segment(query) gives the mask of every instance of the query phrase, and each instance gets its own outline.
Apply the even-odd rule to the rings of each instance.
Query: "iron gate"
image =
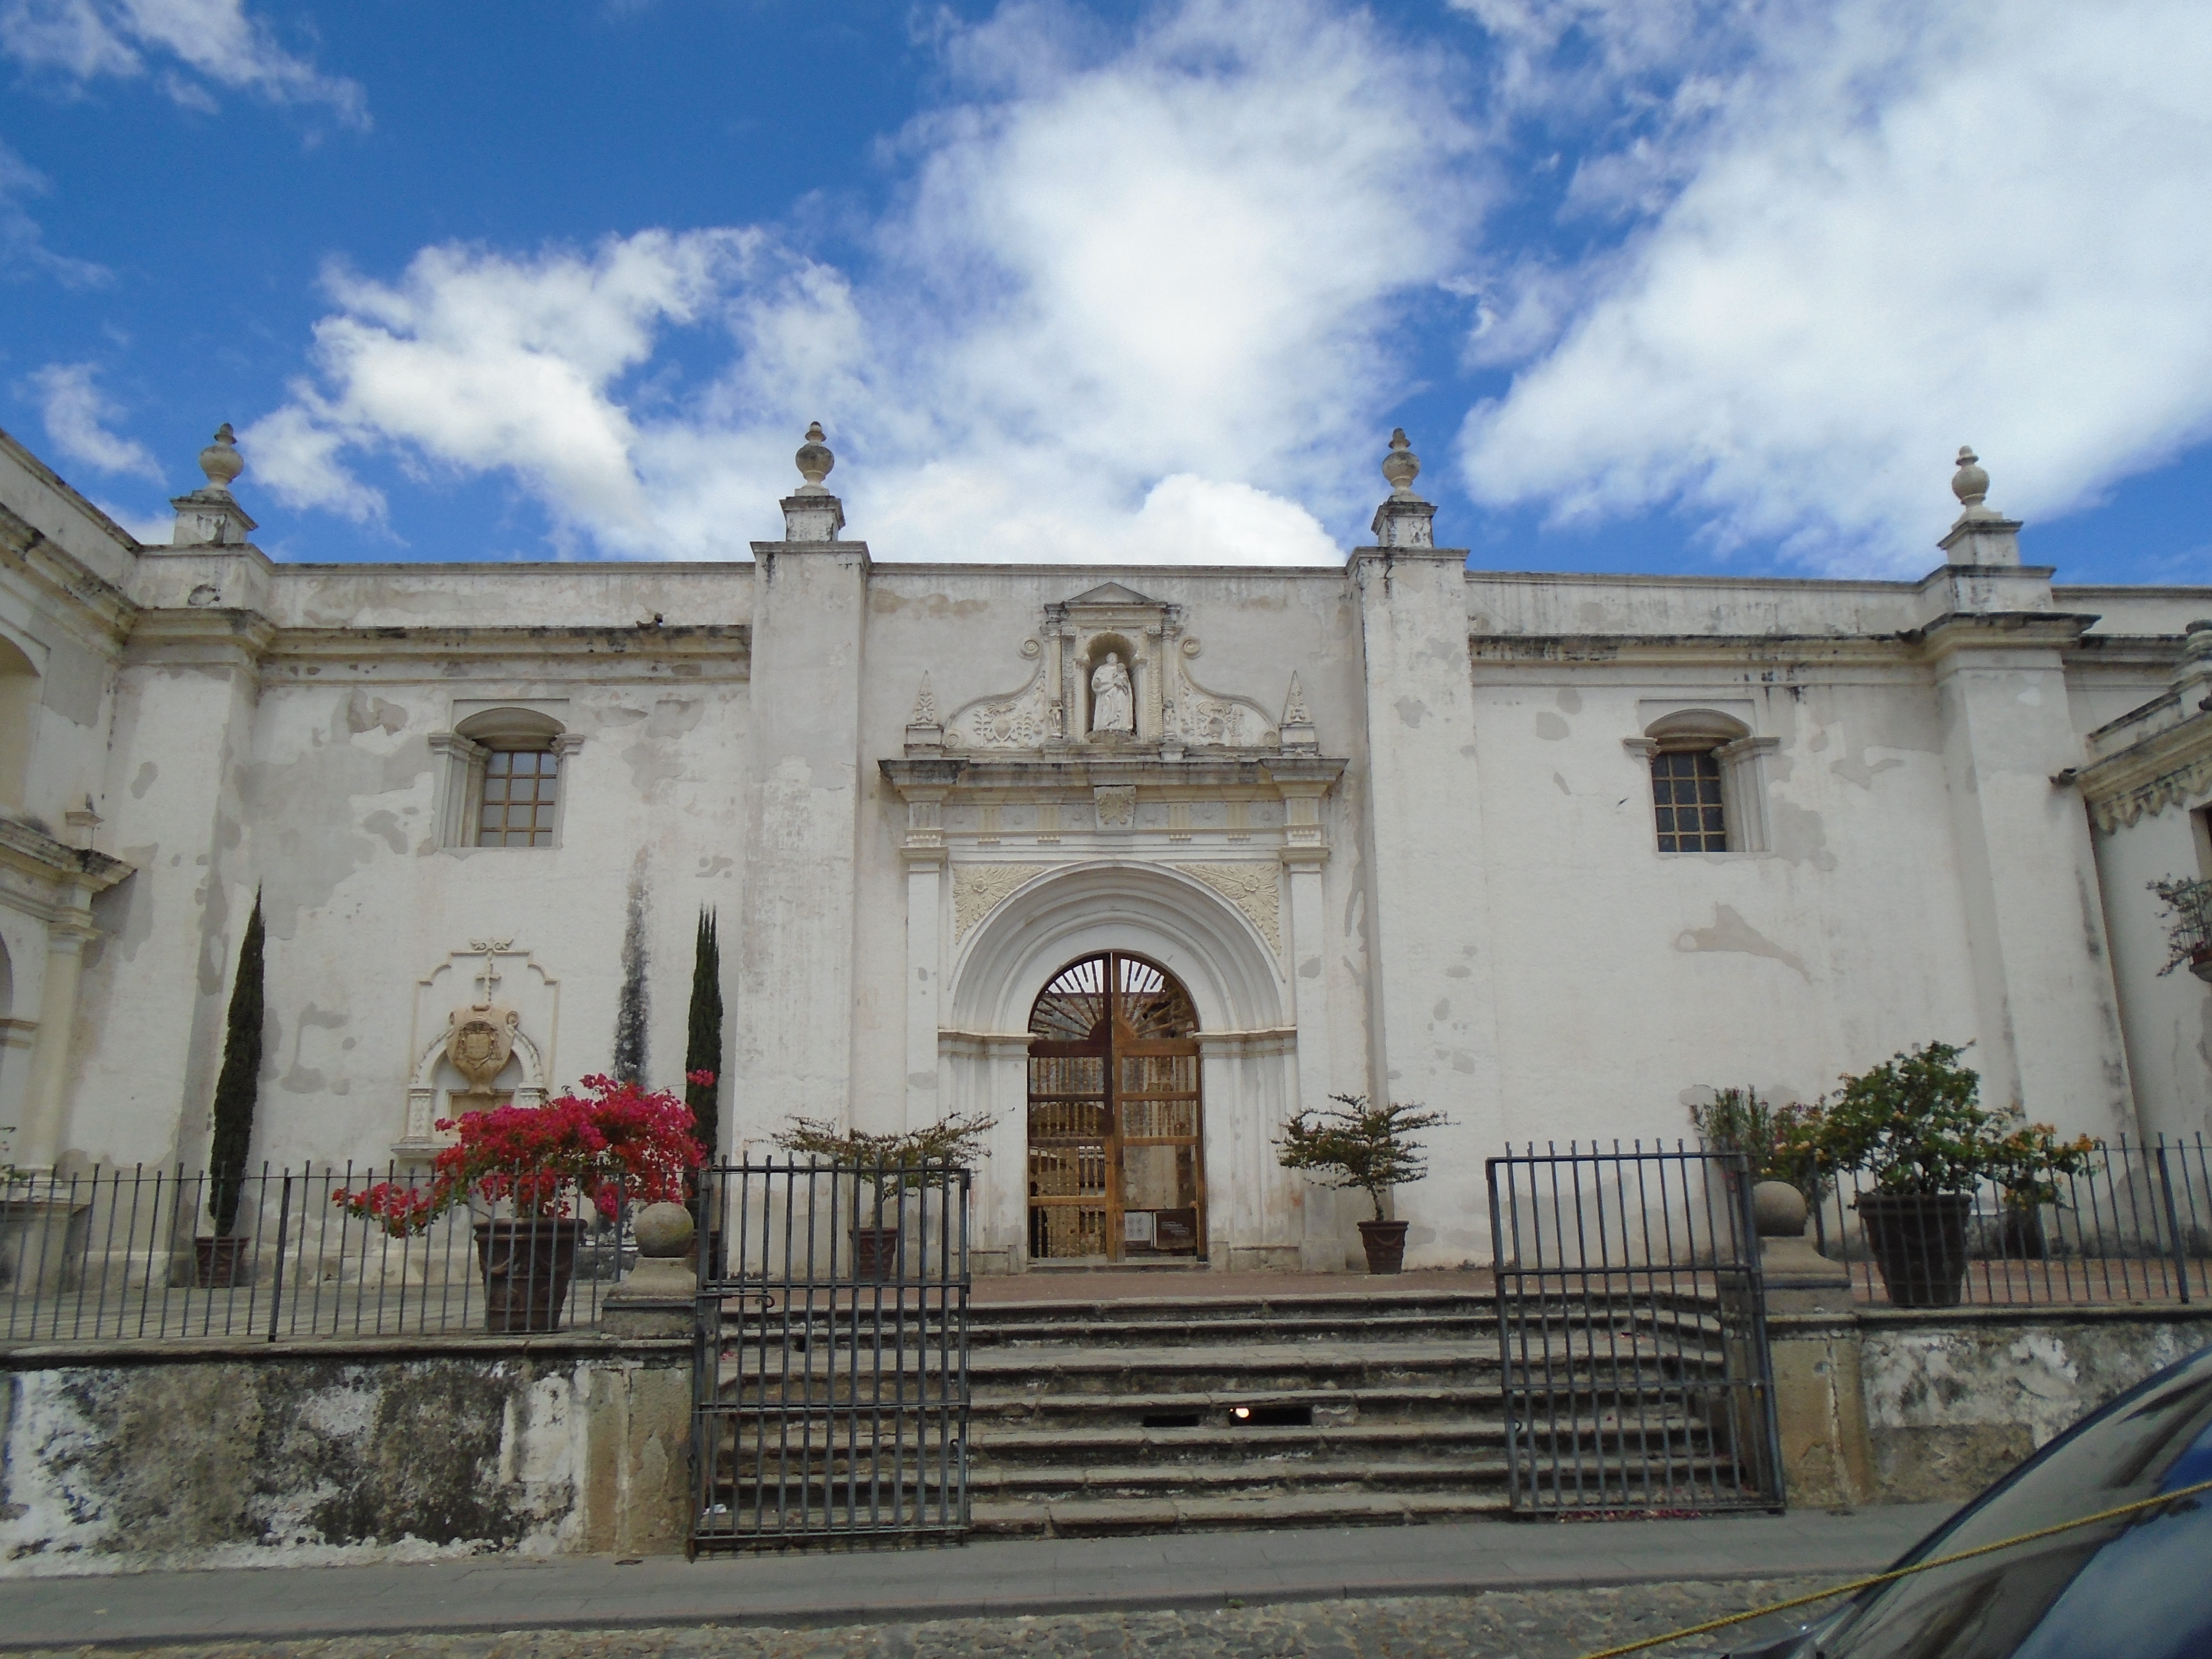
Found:
[[[1784,1497],[1750,1182],[1743,1155],[1680,1151],[1536,1152],[1487,1160],[1511,1504],[1519,1515],[1614,1510],[1780,1509]]]
[[[960,1539],[969,1523],[966,1474],[969,1171],[952,1166],[858,1167],[769,1161],[709,1166],[700,1172],[700,1215],[708,1221],[700,1258],[694,1394],[692,1553],[829,1540]]]

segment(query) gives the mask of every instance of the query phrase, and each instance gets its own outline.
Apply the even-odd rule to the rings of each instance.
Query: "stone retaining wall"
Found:
[[[582,1332],[562,1336],[124,1345],[16,1349],[4,1353],[5,1417],[0,1426],[0,1577],[190,1566],[337,1563],[483,1553],[674,1552],[685,1543],[691,1357],[689,1340],[623,1339]]]
[[[2212,1307],[2130,1304],[1769,1314],[1791,1505],[1869,1502],[1911,1503],[1967,1498],[2077,1419],[2157,1370],[2212,1342]]]

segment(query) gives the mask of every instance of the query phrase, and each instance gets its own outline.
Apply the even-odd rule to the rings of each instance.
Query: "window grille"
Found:
[[[1662,853],[1729,851],[1721,765],[1714,750],[1668,750],[1653,755],[1650,761],[1659,849]]]
[[[477,845],[489,847],[553,847],[560,757],[550,749],[495,750],[486,756]]]

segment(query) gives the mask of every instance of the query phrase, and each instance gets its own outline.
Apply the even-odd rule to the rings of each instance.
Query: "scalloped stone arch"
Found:
[[[1071,961],[1097,951],[1120,950],[1147,957],[1176,975],[1190,993],[1203,1033],[1279,1030],[1293,1024],[1288,991],[1270,947],[1249,920],[1212,888],[1173,871],[1133,861],[1099,861],[1053,869],[1018,890],[978,925],[955,959],[949,978],[945,1024],[957,1030],[990,1032],[1024,1031],[1033,1000],[1051,976]]]

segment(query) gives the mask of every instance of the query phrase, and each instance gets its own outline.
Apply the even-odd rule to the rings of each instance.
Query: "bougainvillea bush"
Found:
[[[584,1197],[608,1215],[624,1206],[686,1199],[689,1176],[704,1160],[705,1152],[693,1136],[694,1115],[680,1097],[667,1091],[647,1091],[635,1083],[593,1074],[582,1079],[580,1092],[564,1093],[536,1108],[506,1106],[439,1121],[437,1127],[458,1133],[458,1141],[436,1154],[427,1187],[386,1182],[333,1194],[333,1201],[352,1217],[375,1222],[395,1237],[417,1233],[456,1205],[508,1203],[517,1217],[562,1218]],[[712,1074],[695,1073],[687,1081],[711,1085]]]

